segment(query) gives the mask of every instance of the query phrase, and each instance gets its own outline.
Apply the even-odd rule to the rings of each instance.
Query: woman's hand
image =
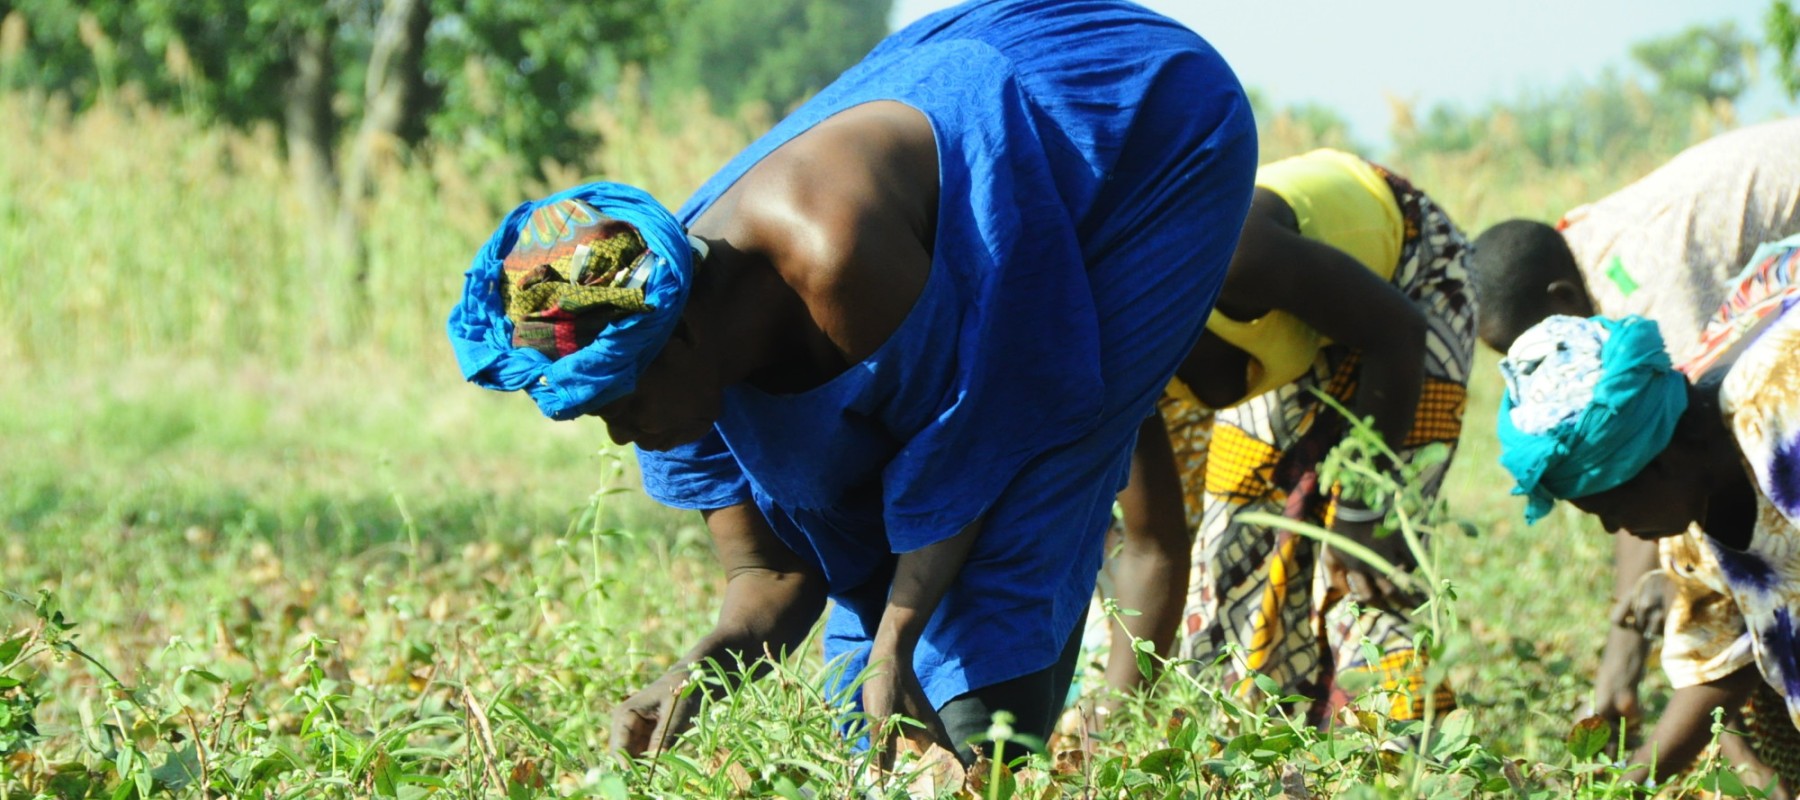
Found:
[[[612,714],[611,748],[631,756],[661,752],[673,738],[691,726],[705,692],[720,690],[720,686],[690,686],[692,665],[714,663],[725,666],[725,686],[752,676],[766,667],[756,660],[763,653],[780,654],[799,646],[826,603],[825,581],[816,569],[801,560],[772,533],[761,513],[747,503],[704,512],[717,555],[728,577],[716,627],[661,678],[626,699]],[[751,674],[738,673],[739,666]]]
[[[871,746],[877,748],[882,769],[891,768],[901,740],[909,742],[922,754],[935,744],[950,752],[956,750],[941,719],[927,698],[912,665],[911,653],[897,654],[890,648],[878,646],[871,654],[870,662],[877,670],[862,686],[863,707],[869,719]],[[922,723],[922,727],[892,719],[896,714]]]
[[[685,670],[671,673],[630,696],[612,712],[611,750],[633,757],[658,753],[667,748],[671,740],[691,726],[700,704],[701,692],[700,687],[689,687],[690,675]]]
[[[899,738],[915,743],[923,753],[934,743],[955,751],[943,722],[929,702],[915,672],[913,657],[917,643],[947,590],[957,578],[982,528],[979,518],[954,536],[898,556],[887,603],[873,640],[869,661],[876,673],[863,686],[864,708],[871,724],[871,745],[878,747],[882,769],[890,768]],[[898,737],[883,734],[890,717],[899,713],[925,724],[923,729],[903,725]]]

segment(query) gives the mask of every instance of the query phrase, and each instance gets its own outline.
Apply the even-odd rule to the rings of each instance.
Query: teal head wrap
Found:
[[[1656,323],[1634,315],[1618,320],[1558,316],[1547,319],[1521,336],[1500,365],[1508,385],[1497,419],[1502,464],[1518,481],[1512,493],[1527,496],[1526,521],[1534,522],[1546,515],[1558,499],[1580,498],[1615,488],[1637,475],[1668,444],[1687,403],[1686,379],[1673,368]]]

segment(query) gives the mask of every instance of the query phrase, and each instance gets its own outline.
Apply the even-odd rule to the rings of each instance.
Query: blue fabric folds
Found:
[[[628,185],[599,182],[575,187],[543,199],[524,203],[510,213],[475,257],[465,276],[464,292],[448,319],[448,334],[464,378],[486,388],[505,391],[526,390],[546,416],[558,420],[573,419],[632,392],[636,379],[661,350],[681,316],[692,282],[693,254],[682,226],[669,211],[643,190]],[[593,343],[555,362],[537,350],[512,346],[513,323],[505,315],[500,288],[503,261],[514,245],[522,226],[535,209],[567,199],[578,199],[611,216],[635,226],[658,261],[644,287],[650,311],[620,319],[609,325]]]
[[[872,101],[903,103],[930,121],[936,143],[939,187],[929,276],[904,322],[874,354],[819,387],[790,395],[729,386],[712,435],[666,452],[639,451],[646,492],[666,504],[693,509],[754,502],[777,537],[825,576],[833,601],[824,654],[852,677],[862,668],[883,612],[897,556],[951,537],[978,518],[983,530],[918,643],[914,666],[932,704],[1054,664],[1090,601],[1115,493],[1125,482],[1136,431],[1195,339],[1222,282],[1252,191],[1256,154],[1253,120],[1241,88],[1223,60],[1197,35],[1170,20],[1119,0],[994,0],[960,5],[927,17],[886,39],[869,56],[722,168],[679,212],[692,223],[770,154],[838,113]]]
[[[1517,480],[1512,494],[1527,496],[1526,520],[1533,523],[1545,516],[1559,499],[1581,498],[1614,488],[1635,477],[1670,442],[1678,420],[1687,407],[1687,380],[1673,367],[1656,323],[1635,314],[1616,321],[1596,316],[1589,321],[1606,329],[1609,335],[1601,349],[1600,374],[1591,402],[1578,414],[1539,434],[1525,433],[1514,424],[1513,411],[1518,400],[1510,390],[1502,399],[1497,420],[1497,434],[1502,446],[1501,463]]]

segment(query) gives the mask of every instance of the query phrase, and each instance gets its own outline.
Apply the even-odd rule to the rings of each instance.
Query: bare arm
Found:
[[[1596,674],[1593,701],[1593,714],[1632,727],[1642,715],[1638,694],[1648,656],[1650,638],[1660,633],[1663,616],[1663,597],[1666,581],[1649,575],[1658,568],[1658,548],[1655,542],[1624,535],[1615,537],[1615,573],[1614,602],[1600,666]]]
[[[727,575],[727,587],[715,628],[695,650],[704,649],[761,653],[765,645],[774,653],[797,646],[823,611],[826,595],[823,577],[806,564],[773,534],[759,510],[745,503],[704,513],[708,526],[713,534],[715,550]]]
[[[981,530],[981,520],[976,520],[952,537],[899,556],[888,599],[874,637],[868,663],[876,670],[863,686],[864,708],[876,730],[884,726],[887,718],[897,713],[924,723],[922,730],[916,728],[898,732],[922,746],[935,744],[949,750],[955,750],[945,728],[926,696],[914,670],[914,654],[918,641],[949,587],[956,580]],[[883,764],[891,763],[894,741],[890,739],[881,742]]]
[[[1686,770],[1710,741],[1713,709],[1723,708],[1728,716],[1735,714],[1762,677],[1753,665],[1714,681],[1683,688],[1675,692],[1649,739],[1631,757],[1632,770],[1627,773],[1627,778],[1635,782],[1642,782],[1651,777],[1653,764],[1655,778],[1664,779]]]
[[[1158,654],[1171,655],[1187,589],[1191,540],[1184,509],[1182,487],[1166,429],[1160,415],[1153,415],[1140,426],[1127,487],[1117,496],[1123,515],[1124,539],[1120,551],[1110,562],[1118,607],[1140,612],[1114,623],[1113,640],[1106,667],[1107,686],[1121,694],[1135,690],[1143,681],[1131,640],[1142,639],[1152,642]],[[1101,707],[1116,707],[1116,699],[1111,699]]]
[[[1389,446],[1398,450],[1411,430],[1423,381],[1426,323],[1423,314],[1399,291],[1343,251],[1307,238],[1278,222],[1286,208],[1280,198],[1267,190],[1258,189],[1220,297],[1221,306],[1257,310],[1278,309],[1287,311],[1333,341],[1359,351],[1361,359],[1359,386],[1351,409],[1361,417],[1371,417]]]
[[[685,729],[698,709],[699,694],[684,692],[691,666],[713,660],[728,666],[734,654],[754,659],[766,650],[778,654],[799,644],[823,610],[826,597],[824,578],[777,539],[758,510],[746,503],[706,512],[705,517],[713,536],[716,553],[727,574],[727,586],[716,625],[660,679],[626,699],[613,713],[612,748],[634,755],[663,749],[669,737]]]

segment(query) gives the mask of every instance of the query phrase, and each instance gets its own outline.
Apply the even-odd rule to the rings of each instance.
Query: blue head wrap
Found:
[[[643,189],[615,183],[589,183],[516,208],[477,254],[465,276],[464,290],[448,321],[448,334],[464,378],[486,388],[506,391],[527,390],[545,415],[560,421],[574,418],[633,392],[637,377],[659,353],[681,316],[692,282],[694,255],[681,224]],[[635,226],[656,261],[643,287],[649,311],[615,320],[590,344],[557,361],[534,349],[512,344],[513,325],[502,303],[503,262],[535,209],[569,199],[581,200],[605,214]]]
[[[1552,317],[1521,336],[1501,365],[1509,386],[1500,406],[1497,425],[1502,451],[1500,462],[1518,481],[1512,493],[1528,497],[1526,520],[1533,523],[1548,513],[1558,499],[1579,498],[1612,489],[1636,476],[1669,442],[1687,402],[1686,378],[1673,368],[1656,323],[1638,316],[1620,319]],[[1584,353],[1577,339],[1585,337],[1599,346]],[[1559,414],[1554,406],[1572,400]],[[1521,353],[1537,349],[1529,358]],[[1553,412],[1545,419],[1546,406]]]

